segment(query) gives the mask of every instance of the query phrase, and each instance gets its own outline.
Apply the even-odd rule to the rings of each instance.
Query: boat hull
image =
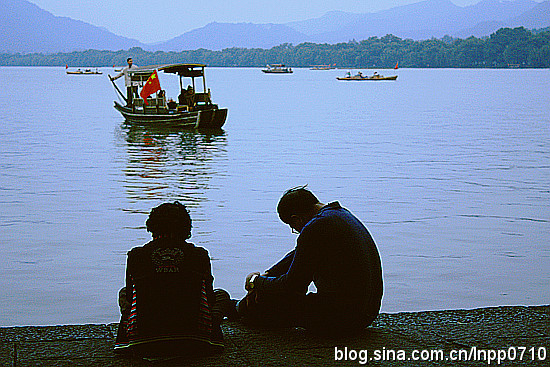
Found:
[[[353,77],[337,77],[337,80],[356,81],[383,81],[396,80],[398,76],[380,77],[359,77],[355,76]]]
[[[179,112],[173,111],[166,113],[151,113],[146,111],[140,110],[135,111],[129,107],[120,105],[119,103],[115,102],[114,108],[121,113],[127,122],[136,124],[151,125],[157,126],[162,125],[175,127],[194,128],[204,128],[219,129],[224,125],[227,115],[228,110],[215,108],[192,111],[187,111]]]
[[[71,75],[102,75],[102,72],[86,72],[70,71],[66,71],[66,74]]]
[[[266,73],[279,74],[293,73],[293,71],[291,70],[272,70],[262,69],[262,72]]]

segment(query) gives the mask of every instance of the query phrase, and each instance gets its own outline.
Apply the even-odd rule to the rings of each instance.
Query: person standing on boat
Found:
[[[110,80],[113,81],[124,75],[125,85],[127,89],[127,103],[130,107],[133,103],[134,96],[139,99],[138,90],[138,86],[137,82],[132,82],[129,71],[138,67],[133,64],[133,60],[130,56],[127,60],[128,66],[123,69],[119,74],[113,77],[109,76]]]
[[[327,204],[320,203],[315,195],[304,187],[298,187],[285,192],[278,203],[277,209],[280,219],[291,227],[293,233],[299,233],[295,249],[263,274],[256,272],[248,275],[245,282],[245,288],[248,292],[247,296],[236,304],[237,313],[247,321],[260,325],[278,325],[301,326],[313,331],[326,332],[350,332],[360,330],[370,325],[379,313],[383,291],[382,269],[379,254],[375,243],[365,226],[349,211],[341,206],[337,201]],[[318,292],[306,293],[311,282],[315,284]]]

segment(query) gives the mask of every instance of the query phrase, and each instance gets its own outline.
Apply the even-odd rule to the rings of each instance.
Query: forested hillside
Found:
[[[147,52],[140,48],[132,48],[128,50],[112,51],[89,50],[81,52],[46,54],[0,54],[0,66],[93,66],[97,67],[119,65],[124,65],[127,57],[132,56],[136,64],[143,65],[169,63],[203,63],[209,66],[232,67],[259,67],[271,63],[282,63],[295,67],[305,67],[322,64],[334,64],[338,67],[353,68],[384,68],[393,67],[398,61],[400,67],[415,68],[498,68],[509,67],[546,68],[550,67],[550,29],[530,31],[521,26],[517,28],[502,28],[486,38],[470,37],[466,39],[457,39],[449,37],[419,41],[404,39],[389,35],[380,38],[372,37],[365,40],[333,44],[302,43],[297,45],[284,44],[268,49],[231,48],[217,51],[203,49],[178,52]]]

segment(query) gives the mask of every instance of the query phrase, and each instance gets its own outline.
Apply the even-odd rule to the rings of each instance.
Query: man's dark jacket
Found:
[[[267,272],[269,276],[261,276],[256,279],[255,286],[258,292],[294,294],[305,292],[312,280],[317,288],[317,294],[308,294],[315,297],[308,307],[324,307],[329,313],[324,315],[342,322],[370,324],[379,313],[383,291],[382,271],[380,257],[375,243],[367,229],[355,216],[337,202],[333,202],[324,206],[303,228],[298,238],[296,248]],[[311,312],[311,309],[303,312]]]

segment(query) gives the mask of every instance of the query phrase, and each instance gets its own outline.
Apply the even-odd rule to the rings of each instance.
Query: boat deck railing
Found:
[[[194,93],[192,98],[189,99],[183,103],[178,103],[170,108],[168,103],[167,103],[165,94],[147,97],[147,105],[145,105],[143,98],[134,98],[132,103],[134,112],[141,111],[145,113],[165,113],[171,110],[180,112],[185,111],[192,111],[196,109],[201,109],[201,106],[209,105],[212,103],[210,90],[203,92]]]

